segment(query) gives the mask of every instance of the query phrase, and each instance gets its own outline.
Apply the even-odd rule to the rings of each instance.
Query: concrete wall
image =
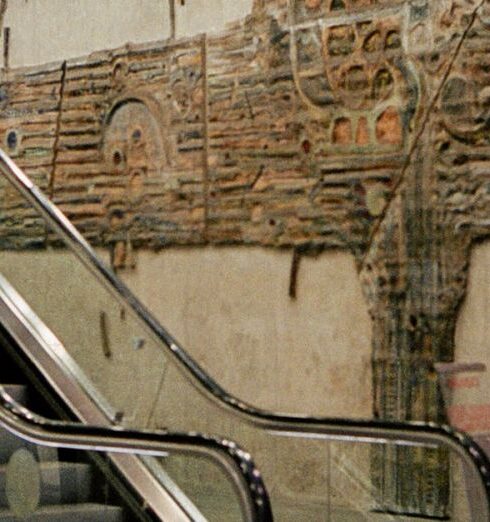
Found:
[[[490,273],[488,269],[490,262],[490,242],[487,241],[474,247],[471,259],[471,267],[467,294],[459,315],[456,331],[456,363],[482,363],[488,366],[485,372],[464,372],[452,376],[448,381],[448,399],[450,403],[449,410],[451,421],[461,429],[473,433],[490,432],[490,323],[489,319],[490,309]]]
[[[172,25],[170,11],[170,0],[84,0],[80,1],[66,0],[7,0],[7,8],[3,25],[10,28],[10,56],[9,65],[13,67],[39,64],[81,56],[95,51],[117,47],[129,42],[138,43],[165,39],[172,35]],[[175,28],[177,38],[222,29],[227,23],[243,17],[252,10],[252,0],[187,0],[182,4],[180,0],[175,0]]]

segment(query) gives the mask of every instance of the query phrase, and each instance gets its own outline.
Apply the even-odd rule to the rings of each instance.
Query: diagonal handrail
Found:
[[[141,431],[124,429],[120,427],[105,427],[91,426],[83,424],[49,420],[20,405],[0,385],[0,425],[18,437],[39,445],[76,450],[145,455],[165,458],[170,453],[174,455],[197,456],[206,458],[218,464],[232,480],[239,497],[244,520],[252,522],[272,522],[272,516],[269,497],[261,476],[250,455],[233,442],[200,434],[176,433],[165,431]],[[182,509],[174,499],[177,509]]]
[[[391,422],[375,420],[359,420],[280,414],[257,408],[230,394],[208,375],[114,273],[97,256],[90,245],[62,213],[29,179],[15,163],[0,148],[0,171],[13,186],[22,194],[60,236],[84,265],[111,293],[119,303],[130,308],[151,337],[170,352],[178,367],[205,398],[241,417],[243,421],[279,436],[330,440],[335,441],[424,446],[443,446],[456,453],[462,459],[466,472],[472,474],[476,501],[480,504],[475,510],[477,517],[473,522],[488,522],[490,518],[490,462],[486,454],[470,437],[447,426],[434,423],[412,422]]]

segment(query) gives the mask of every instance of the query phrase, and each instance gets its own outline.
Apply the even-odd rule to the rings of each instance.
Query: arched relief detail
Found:
[[[354,134],[353,132],[352,123],[350,119],[346,117],[339,117],[334,121],[333,125],[332,138],[332,142],[337,145],[349,145],[353,143],[353,138]]]
[[[333,146],[346,147],[373,147],[382,148],[386,147],[391,148],[400,148],[404,142],[404,132],[403,115],[396,105],[389,105],[373,113],[367,112],[365,113],[353,114],[349,112],[343,112],[333,120],[331,130],[331,141]]]
[[[104,120],[102,146],[102,154],[106,175],[112,180],[105,189],[102,200],[105,208],[107,233],[106,240],[112,247],[112,264],[114,268],[127,268],[135,265],[132,255],[132,240],[140,226],[144,228],[143,217],[149,200],[159,196],[165,188],[165,171],[170,169],[172,155],[169,140],[164,128],[165,112],[158,101],[148,95],[139,93],[131,93],[119,97],[114,100]]]
[[[400,114],[396,107],[390,106],[377,117],[376,124],[376,140],[379,145],[392,145],[396,146],[401,145],[403,138],[403,132]]]
[[[114,63],[111,80],[112,82],[112,89],[117,92],[119,92],[125,89],[129,72],[129,67],[127,61],[122,58],[118,58]]]
[[[133,103],[144,105],[154,118],[157,123],[157,127],[165,155],[165,164],[170,167],[173,166],[175,153],[170,146],[170,141],[166,129],[170,127],[170,120],[169,111],[164,109],[161,103],[152,96],[146,93],[136,92],[138,93],[126,93],[119,96],[113,100],[111,105],[104,118],[102,133],[103,137],[102,147],[106,140],[107,131],[110,126],[114,116],[120,108],[127,104]]]

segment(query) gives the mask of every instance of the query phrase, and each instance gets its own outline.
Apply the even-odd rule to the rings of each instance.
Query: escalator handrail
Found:
[[[222,468],[231,479],[240,500],[240,507],[246,520],[252,522],[273,522],[269,497],[261,475],[249,454],[232,441],[195,433],[174,433],[166,431],[141,431],[115,427],[90,426],[86,424],[49,420],[20,405],[0,385],[0,425],[18,437],[38,445],[77,450],[145,455],[159,457],[179,454],[189,456],[198,456],[211,460]]]
[[[129,289],[98,257],[92,248],[74,226],[5,153],[0,148],[0,171],[15,188],[33,205],[52,228],[56,231],[89,271],[102,283],[123,306],[129,306],[155,340],[168,348],[179,369],[189,376],[192,384],[207,398],[239,415],[247,422],[273,433],[284,436],[324,439],[353,442],[414,444],[423,446],[440,445],[448,447],[459,455],[474,473],[477,480],[483,512],[487,514],[486,520],[490,520],[490,462],[483,450],[467,435],[447,426],[434,423],[414,422],[394,422],[374,420],[361,420],[281,414],[257,408],[242,401],[225,390],[204,371]]]

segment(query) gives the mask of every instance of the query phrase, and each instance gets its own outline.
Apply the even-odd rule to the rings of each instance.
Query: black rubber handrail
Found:
[[[286,436],[309,437],[356,442],[415,444],[424,445],[443,445],[457,453],[475,474],[481,487],[482,503],[482,520],[490,521],[490,462],[481,448],[467,435],[444,425],[418,422],[391,422],[375,420],[360,420],[280,414],[257,408],[230,394],[208,375],[118,277],[98,257],[90,245],[62,213],[2,150],[0,150],[0,170],[11,184],[19,191],[61,237],[65,243],[105,287],[115,296],[119,303],[132,309],[142,325],[155,340],[169,350],[180,369],[190,378],[190,382],[208,399],[238,415],[246,422],[271,432]]]
[[[105,427],[89,426],[84,424],[50,420],[36,414],[19,404],[0,386],[0,425],[18,437],[36,444],[76,450],[119,453],[165,457],[169,454],[193,455],[207,458],[222,467],[231,479],[240,499],[242,512],[248,522],[273,522],[269,497],[261,475],[249,454],[232,441],[195,433],[174,433],[167,431],[146,431],[130,430],[119,427]]]

